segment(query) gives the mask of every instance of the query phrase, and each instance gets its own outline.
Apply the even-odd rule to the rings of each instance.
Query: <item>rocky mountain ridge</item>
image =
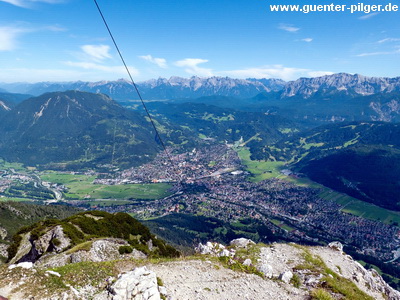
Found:
[[[19,299],[75,299],[118,300],[122,299],[151,300],[167,299],[174,300],[205,299],[217,300],[224,299],[274,299],[278,300],[307,299],[359,299],[376,300],[384,299],[395,300],[400,299],[400,293],[387,285],[375,270],[367,270],[349,256],[342,252],[342,244],[335,242],[326,247],[307,247],[294,244],[256,244],[250,240],[241,238],[235,240],[228,246],[210,242],[196,247],[199,253],[195,256],[164,260],[150,260],[123,254],[111,261],[110,256],[104,255],[101,260],[89,255],[91,261],[62,264],[50,267],[42,264],[29,262],[0,266],[0,295],[10,300]],[[106,254],[105,247],[96,247],[96,254]],[[104,240],[96,240],[101,244]]]
[[[202,78],[195,76],[188,78],[183,78],[174,76],[168,79],[164,78],[154,79],[138,83],[137,85],[143,98],[148,100],[153,99],[157,100],[164,99],[187,98],[192,98],[215,95],[216,94],[226,96],[251,97],[263,92],[280,89],[285,82],[278,80],[264,80],[263,82],[256,80],[235,79],[227,77],[218,77]],[[44,82],[32,84],[23,83],[5,84],[0,84],[11,93],[21,92],[37,96],[46,92],[50,92],[70,90],[76,90],[95,93],[101,93],[106,94],[114,99],[121,100],[129,100],[138,99],[135,89],[131,83],[123,79],[115,81],[84,82],[80,81],[74,82],[65,82],[61,83],[55,82]]]
[[[400,90],[400,77],[393,78],[379,77],[369,77],[357,74],[337,73],[339,74],[328,75],[320,77],[308,78],[301,78],[295,81],[288,82],[285,86],[281,95],[282,98],[286,97],[301,96],[304,98],[308,98],[317,92],[329,91],[331,90],[353,92],[356,94],[365,96],[384,92],[387,93]]]
[[[154,100],[188,98],[196,98],[215,95],[242,98],[250,98],[262,93],[278,92],[281,98],[288,98],[296,96],[308,98],[316,93],[344,92],[350,96],[360,95],[365,96],[380,93],[388,93],[400,90],[400,77],[391,78],[381,77],[370,77],[357,74],[338,73],[332,75],[310,78],[300,78],[294,81],[285,82],[279,79],[257,79],[253,78],[245,79],[237,79],[226,77],[215,77],[202,78],[195,76],[188,78],[173,76],[168,79],[164,78],[153,79],[137,83],[139,89],[144,99]],[[97,93],[104,93],[117,100],[129,100],[138,99],[136,92],[131,83],[123,79],[112,81],[86,82],[81,81],[71,82],[42,82],[30,84],[26,83],[1,83],[0,87],[12,93],[24,93],[38,96],[46,92],[76,90]]]
[[[151,234],[147,228],[125,213],[110,214],[97,211],[76,214],[63,220],[46,220],[21,229],[13,238],[13,243],[8,247],[9,259],[7,264],[0,266],[0,296],[10,300],[21,299],[41,299],[45,300],[78,299],[114,300],[131,299],[141,300],[176,299],[250,299],[254,300],[269,299],[283,300],[290,299],[342,299],[361,300],[384,299],[395,300],[400,299],[400,293],[388,286],[379,274],[374,270],[367,270],[349,256],[343,253],[343,246],[338,242],[331,243],[326,247],[308,247],[290,243],[257,244],[248,239],[242,238],[235,239],[226,246],[213,242],[198,245],[194,256],[178,257],[179,253]]]

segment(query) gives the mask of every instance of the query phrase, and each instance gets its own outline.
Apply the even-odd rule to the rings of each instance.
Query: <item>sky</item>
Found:
[[[287,81],[303,77],[313,77],[342,72],[369,76],[392,77],[400,76],[400,12],[327,12],[271,12],[270,5],[288,4],[297,5],[319,4],[352,5],[360,3],[367,5],[387,5],[391,0],[340,0],[336,1],[278,0],[179,0],[175,1],[157,0],[97,0],[134,79],[138,82],[154,78],[175,76],[186,77],[196,76],[203,77],[218,76],[240,78],[279,78]],[[94,2],[90,0],[0,0],[0,82],[85,81],[115,80],[128,77]]]

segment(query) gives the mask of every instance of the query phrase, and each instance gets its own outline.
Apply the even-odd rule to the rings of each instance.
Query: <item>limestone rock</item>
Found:
[[[201,242],[195,249],[195,251],[203,255],[207,255],[208,254],[214,256],[221,257],[225,256],[229,257],[233,257],[235,254],[235,250],[231,249],[229,250],[223,245],[218,243],[208,242],[204,245]]]
[[[75,263],[87,261],[98,262],[102,261],[113,260],[121,258],[119,251],[119,247],[129,245],[125,240],[114,238],[95,240],[92,244],[89,250],[80,250],[72,253],[64,252],[56,255],[52,254],[44,255],[37,261],[36,265],[43,267],[49,268],[62,266],[71,263]],[[129,257],[139,259],[145,259],[147,255],[135,249],[133,249],[132,253],[123,255],[125,257]]]
[[[340,252],[343,252],[343,247],[342,243],[338,242],[339,241],[335,241],[330,243],[329,242],[328,247],[329,247],[336,250]]]
[[[70,239],[66,237],[61,226],[57,225],[46,232],[37,239],[33,241],[30,233],[25,234],[22,239],[17,253],[11,261],[11,263],[20,262],[32,262],[34,263],[42,256],[47,252],[53,252],[57,253],[62,251],[70,246]]]
[[[6,244],[0,244],[0,256],[7,257],[8,257],[8,255],[7,248],[10,247]]]
[[[8,233],[7,233],[6,229],[5,229],[2,227],[0,227],[0,239],[4,239],[3,240],[7,237]]]
[[[246,259],[243,263],[243,265],[247,266],[251,266],[252,264],[252,263],[251,259]]]
[[[279,279],[286,283],[289,283],[290,281],[293,277],[293,273],[290,271],[286,271],[282,273],[281,273],[279,277]]]
[[[271,278],[273,277],[273,269],[271,265],[264,263],[260,265],[256,269],[261,272],[266,276],[264,277]]]
[[[27,233],[22,235],[22,239],[18,248],[16,255],[11,259],[10,264],[14,264],[18,262],[30,252],[32,248],[32,245],[29,240],[30,238],[30,233]]]
[[[109,289],[112,295],[109,299],[116,300],[160,300],[160,293],[158,289],[157,282],[156,274],[153,272],[148,270],[147,267],[139,267],[130,272],[120,275],[118,279]]]
[[[230,245],[235,247],[238,248],[246,248],[250,245],[255,245],[255,241],[254,243],[252,240],[244,238],[237,238],[239,239],[235,239],[230,242]]]

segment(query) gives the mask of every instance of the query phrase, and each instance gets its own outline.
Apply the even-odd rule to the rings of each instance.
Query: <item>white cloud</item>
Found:
[[[83,69],[97,71],[101,71],[109,73],[120,74],[126,74],[126,70],[124,66],[108,66],[91,62],[74,62],[68,61],[64,63],[69,66],[81,68]],[[130,72],[132,76],[136,76],[140,73],[139,72],[136,68],[132,67],[128,67]]]
[[[333,72],[325,71],[315,71],[308,69],[297,68],[285,67],[281,65],[274,65],[270,66],[266,66],[258,68],[252,68],[237,70],[218,72],[218,75],[225,76],[229,76],[237,78],[279,78],[285,80],[294,80],[300,77],[316,77],[320,76],[333,74]]]
[[[22,34],[32,33],[40,31],[51,31],[56,32],[67,31],[64,28],[57,25],[48,26],[40,27],[36,27],[26,23],[22,23],[22,24],[10,26],[6,26],[0,27],[0,51],[10,51],[15,49],[18,45],[18,39]]]
[[[59,69],[41,69],[19,68],[14,69],[2,69],[2,72],[0,72],[0,82],[6,82],[10,83],[15,82],[28,82],[51,81],[73,81],[77,78],[85,78],[86,73],[78,71]]]
[[[278,28],[285,31],[292,32],[296,32],[300,30],[301,29],[290,24],[286,24],[280,23],[282,24],[279,24]]]
[[[17,37],[22,33],[26,31],[24,30],[19,28],[11,27],[0,27],[0,51],[10,51],[16,48],[17,42]]]
[[[155,58],[150,55],[146,55],[144,56],[139,56],[139,58],[143,59],[152,63],[155,64],[161,68],[167,68],[167,64],[165,59],[163,58]]]
[[[371,52],[362,53],[355,56],[361,57],[372,56],[387,55],[400,54],[400,49],[392,51]]]
[[[319,77],[327,75],[333,75],[334,73],[335,72],[325,71],[311,71],[307,72],[307,74],[309,77]]]
[[[187,58],[182,60],[174,62],[176,63],[174,64],[179,67],[185,68],[184,71],[190,74],[199,76],[208,77],[213,76],[213,74],[212,69],[202,68],[197,65],[201,64],[206,63],[209,61],[205,59],[191,58]]]
[[[292,68],[285,67],[281,65],[275,65],[271,66],[267,66],[258,68],[251,68],[239,70],[235,70],[222,72],[228,76],[242,78],[280,78],[285,80],[289,80],[300,77],[296,74],[303,73],[309,70],[306,69]]]
[[[303,38],[305,39],[301,39],[300,41],[307,42],[308,43],[313,41],[313,39],[311,38]]]
[[[67,31],[67,29],[59,25],[49,25],[51,26],[46,26],[42,28],[45,30],[46,30],[54,32],[63,32]]]
[[[400,38],[387,38],[380,40],[376,43],[380,43],[381,45],[381,43],[392,42],[396,42],[400,41]]]
[[[27,8],[31,7],[32,4],[37,2],[41,2],[51,4],[63,3],[63,0],[0,0],[0,2],[4,2],[20,7]]]
[[[366,20],[371,18],[379,14],[378,12],[374,12],[374,13],[365,14],[365,15],[359,17],[358,19],[361,20]]]
[[[85,46],[81,46],[81,48],[86,55],[87,55],[90,60],[97,61],[97,62],[102,61],[108,58],[112,58],[112,57],[109,52],[111,48],[107,45],[83,45]]]

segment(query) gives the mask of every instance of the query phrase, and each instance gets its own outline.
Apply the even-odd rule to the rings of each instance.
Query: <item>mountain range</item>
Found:
[[[288,98],[296,96],[308,98],[318,92],[323,94],[341,91],[349,95],[370,95],[380,93],[388,93],[400,90],[400,77],[393,78],[379,77],[369,77],[357,74],[338,73],[314,78],[302,78],[288,82],[278,79],[235,79],[227,77],[217,77],[201,78],[194,76],[190,78],[172,77],[168,79],[162,78],[139,82],[137,85],[144,99],[153,100],[188,98],[194,98],[217,95],[240,98],[250,98],[262,93],[278,92],[280,98]],[[81,81],[71,82],[56,82],[22,83],[0,83],[0,88],[11,93],[21,93],[37,96],[47,92],[74,90],[106,94],[118,101],[138,99],[135,89],[130,82],[122,79],[115,81],[85,82]]]
[[[192,98],[215,95],[216,94],[225,96],[252,97],[262,92],[266,92],[283,89],[284,81],[278,79],[250,80],[234,79],[226,77],[220,77],[200,78],[195,76],[190,78],[171,77],[170,79],[161,78],[150,80],[138,83],[137,85],[143,98],[149,100],[156,100],[182,98]],[[139,99],[135,89],[131,83],[123,79],[115,81],[83,82],[82,81],[61,83],[53,82],[44,82],[31,84],[25,83],[0,84],[0,87],[12,93],[23,93],[37,96],[47,92],[74,90],[106,94],[118,101]]]

